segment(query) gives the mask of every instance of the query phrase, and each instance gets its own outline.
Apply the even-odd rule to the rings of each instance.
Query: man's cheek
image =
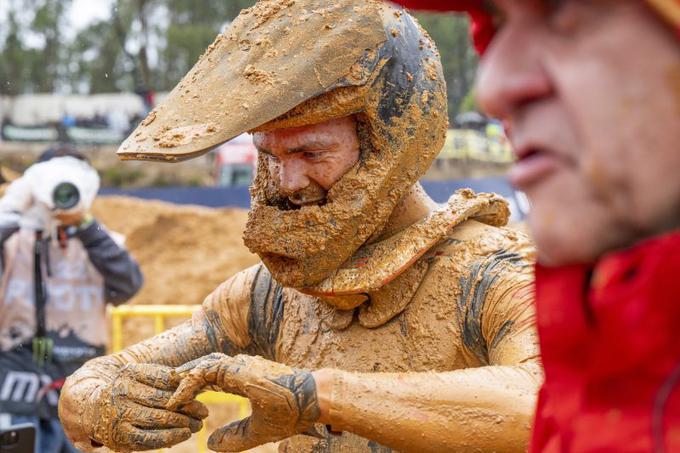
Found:
[[[531,202],[530,225],[531,233],[541,253],[541,261],[549,265],[561,265],[593,259],[598,252],[592,245],[598,241],[599,234],[608,235],[606,207],[593,193],[593,189],[585,182],[582,174],[575,167],[563,167],[542,184],[526,192]]]
[[[280,183],[280,166],[278,163],[270,162],[268,166],[270,180],[278,187]]]
[[[317,184],[327,191],[342,177],[342,173],[336,171],[331,167],[325,165],[323,166],[319,166],[313,170],[315,171],[310,172],[310,179],[314,180]]]

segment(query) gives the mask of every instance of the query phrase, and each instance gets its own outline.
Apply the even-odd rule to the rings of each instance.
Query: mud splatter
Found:
[[[154,137],[154,140],[158,142],[158,146],[162,148],[171,148],[189,144],[194,140],[215,133],[216,129],[214,125],[208,124],[196,124],[198,125],[184,126],[164,131],[162,131],[162,135]]]
[[[367,291],[370,298],[357,317],[329,306],[323,301],[290,288],[283,291],[286,309],[277,346],[277,359],[292,366],[338,370],[332,396],[330,420],[324,420],[340,433],[319,442],[297,437],[284,441],[284,451],[311,451],[322,446],[332,446],[364,452],[372,451],[367,440],[402,451],[415,451],[424,448],[419,433],[427,432],[428,448],[436,445],[436,451],[520,451],[526,448],[536,391],[541,380],[537,341],[533,320],[532,265],[534,254],[527,238],[520,234],[474,221],[465,221],[413,265],[414,273],[375,291]],[[480,293],[478,342],[487,348],[480,358],[477,348],[468,346],[461,324],[468,314],[460,311],[459,302],[464,291],[461,281],[475,282],[474,264],[502,251],[523,257],[521,261],[506,262],[499,268],[492,284]],[[375,325],[360,319],[382,295],[386,303],[376,312]],[[362,428],[357,421],[381,421]],[[438,429],[440,423],[448,429]],[[437,395],[435,404],[431,395]]]
[[[252,65],[248,65],[245,69],[243,74],[245,78],[253,84],[271,84],[275,82],[274,74],[266,71],[258,70]]]
[[[146,137],[161,137],[160,130],[167,125],[172,128],[215,122],[216,133],[192,139],[167,137],[166,146],[151,146],[138,142],[134,135],[128,138],[119,151],[121,159],[142,159],[174,161],[195,157],[218,144],[279,117],[302,103],[336,87],[367,84],[366,79],[356,79],[363,73],[355,71],[354,77],[348,77],[348,71],[355,63],[370,57],[386,39],[381,11],[384,3],[374,0],[359,2],[352,0],[338,0],[330,3],[322,0],[264,0],[239,15],[228,30],[211,44],[198,62],[162,103],[155,119],[138,127],[146,130]],[[245,101],[249,105],[247,110],[240,108]],[[343,20],[348,15],[352,15],[352,21]]]
[[[156,118],[157,114],[155,110],[153,112],[152,110],[149,114],[141,123],[142,126],[147,126],[154,122],[154,121]]]

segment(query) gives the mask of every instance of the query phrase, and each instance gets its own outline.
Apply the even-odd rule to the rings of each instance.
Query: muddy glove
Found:
[[[68,379],[61,396],[59,414],[66,433],[79,449],[87,451],[98,451],[97,447],[105,446],[112,450],[121,452],[149,450],[172,446],[190,438],[191,434],[199,431],[202,426],[201,420],[208,415],[207,407],[196,401],[176,405],[176,410],[170,411],[166,407],[179,382],[179,378],[173,368],[160,365],[142,364],[132,364],[113,369],[106,363],[94,365],[90,362]]]
[[[297,434],[305,434],[323,437],[322,433],[315,428],[314,424],[319,416],[315,382],[311,373],[307,371],[293,369],[287,366],[258,357],[240,355],[233,357],[221,354],[211,354],[175,369],[184,377],[168,407],[172,409],[188,404],[204,389],[217,387],[223,391],[248,398],[252,406],[252,413],[249,417],[222,427],[211,434],[208,443],[209,449],[217,451],[243,451],[270,442],[278,441]]]

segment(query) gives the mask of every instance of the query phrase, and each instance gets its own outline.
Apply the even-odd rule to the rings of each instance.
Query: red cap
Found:
[[[391,0],[413,10],[451,11],[466,12],[470,15],[472,23],[472,33],[475,47],[480,54],[482,54],[491,41],[496,30],[492,16],[488,10],[484,8],[484,0]],[[680,0],[647,0],[648,4],[666,21],[677,28],[680,35]]]
[[[475,47],[481,55],[492,40],[495,32],[495,28],[491,14],[483,6],[484,0],[391,0],[407,8],[416,10],[447,11],[467,12],[470,15],[472,23],[472,33]]]

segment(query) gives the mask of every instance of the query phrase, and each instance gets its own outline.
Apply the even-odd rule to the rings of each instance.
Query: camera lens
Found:
[[[76,206],[80,200],[80,196],[78,188],[71,183],[65,182],[66,183],[61,183],[56,186],[53,192],[53,201],[56,209],[67,210]]]

